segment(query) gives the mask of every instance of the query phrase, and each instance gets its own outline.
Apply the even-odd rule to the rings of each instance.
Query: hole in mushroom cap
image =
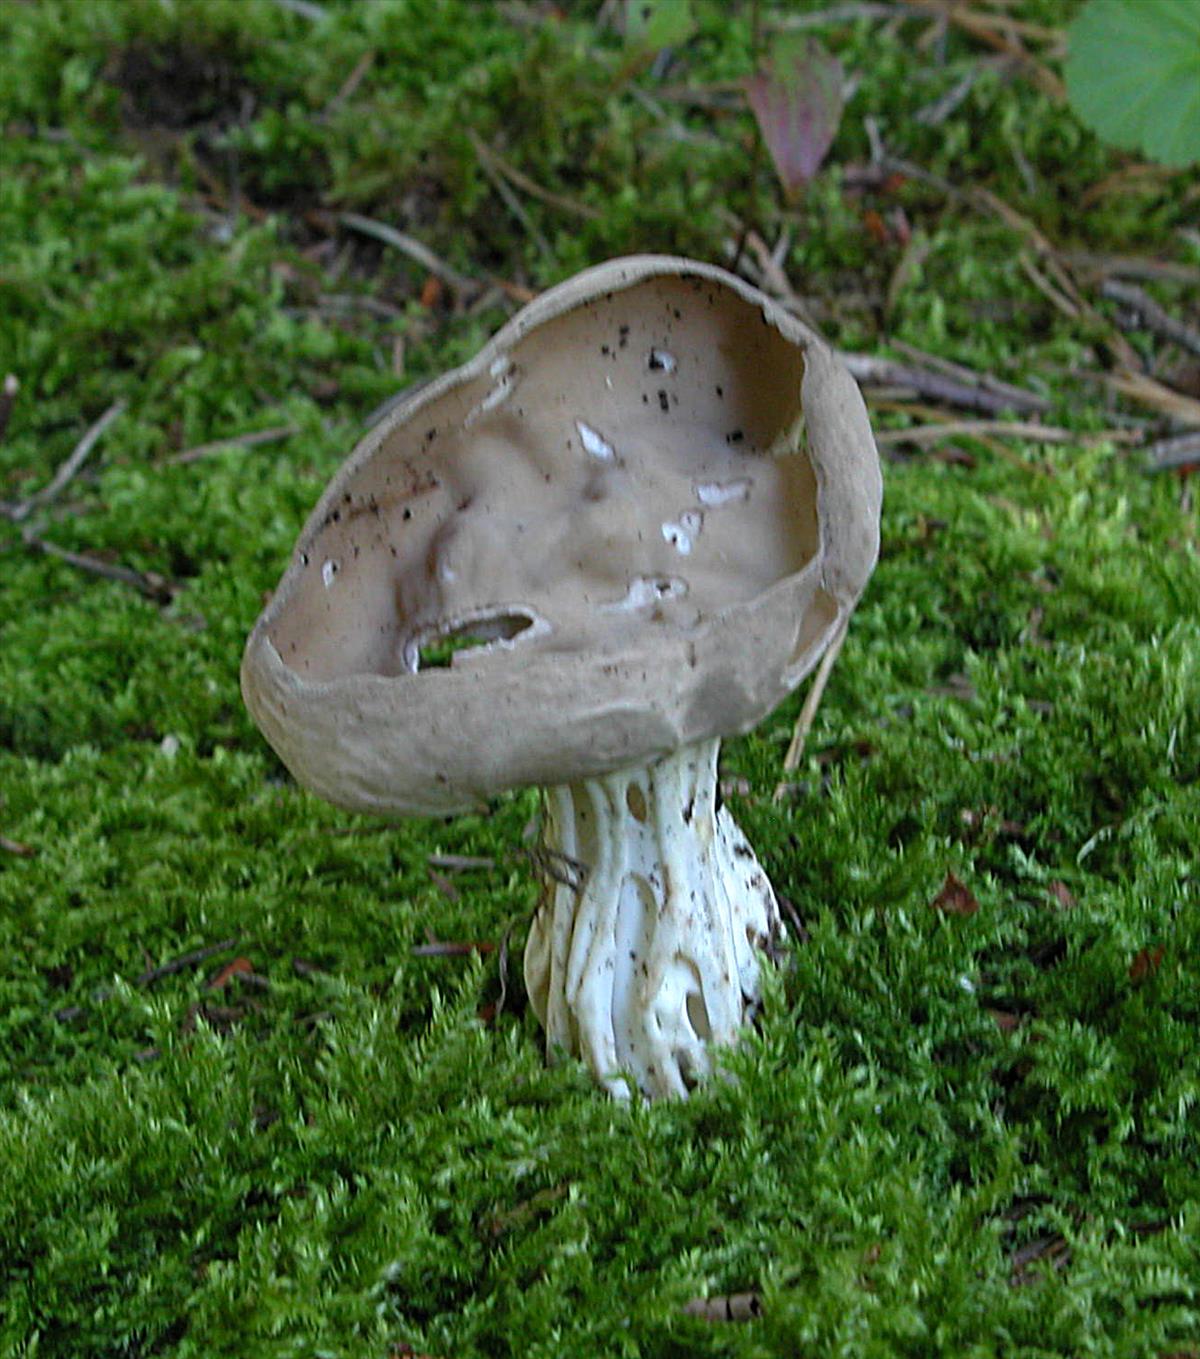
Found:
[[[588,454],[602,461],[613,461],[615,457],[615,451],[612,444],[594,429],[583,421],[576,419],[575,424],[585,450]]]
[[[549,624],[530,611],[507,608],[500,610],[486,610],[466,618],[427,625],[407,638],[403,649],[405,668],[413,673],[428,669],[453,667],[470,658],[466,653],[506,649],[524,635],[540,635],[549,630]]]
[[[683,598],[688,592],[688,583],[680,578],[663,576],[656,577],[636,576],[631,582],[626,596],[620,601],[600,606],[601,611],[634,610],[671,599]]]
[[[698,500],[705,506],[718,507],[745,501],[749,499],[751,484],[750,478],[738,478],[727,482],[711,482],[697,483],[694,488]]]
[[[695,511],[687,511],[680,515],[679,521],[666,521],[660,526],[664,540],[681,555],[690,555],[693,545],[694,539],[699,533],[703,523],[702,513]]]

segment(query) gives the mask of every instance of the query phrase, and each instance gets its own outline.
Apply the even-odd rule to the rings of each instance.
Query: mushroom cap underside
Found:
[[[656,758],[687,742],[748,730],[782,700],[810,669],[862,590],[877,553],[880,485],[877,455],[858,388],[821,340],[757,291],[713,266],[664,257],[634,257],[599,266],[542,295],[509,322],[474,359],[407,400],[363,440],[328,488],[299,538],[291,565],[249,639],[241,673],[244,697],[259,726],[299,781],[335,803],[383,814],[443,814],[467,808],[512,787],[565,782]]]

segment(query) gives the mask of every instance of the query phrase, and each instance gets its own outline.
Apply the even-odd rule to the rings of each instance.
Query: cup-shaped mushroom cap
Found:
[[[242,669],[243,696],[257,723],[298,781],[337,804],[383,814],[442,814],[468,809],[511,787],[558,784],[653,760],[686,743],[746,731],[783,700],[811,669],[863,589],[877,555],[881,481],[876,451],[858,386],[822,340],[762,294],[724,270],[682,258],[631,256],[589,270],[540,296],[505,325],[474,359],[407,399],[363,439],[326,491],[299,538],[291,564],[249,638]]]

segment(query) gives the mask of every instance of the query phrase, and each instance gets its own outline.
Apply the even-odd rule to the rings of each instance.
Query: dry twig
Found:
[[[473,296],[482,286],[478,281],[461,274],[420,241],[386,224],[356,213],[340,213],[337,220],[345,226],[400,251],[429,272],[435,275],[463,297]]]
[[[982,389],[1008,400],[1007,409],[1023,412],[1038,413],[1051,409],[1051,403],[1049,399],[1025,388],[1006,382],[987,372],[980,372],[941,356],[928,353],[902,340],[892,338],[890,345],[913,362],[956,379],[970,387]]]
[[[0,440],[4,437],[19,388],[19,382],[15,374],[10,373],[5,378],[0,390]]]
[[[822,658],[795,726],[790,744],[783,761],[783,775],[792,774],[799,765],[805,743],[831,672],[845,640],[847,624],[843,623],[831,640]],[[774,790],[773,801],[778,802],[786,795],[788,784],[781,780]]]
[[[209,442],[159,460],[159,465],[186,465],[230,448],[247,448],[288,438],[300,432],[296,425],[289,424]]]
[[[936,0],[906,0],[914,11],[943,20],[1011,59],[1028,72],[1031,82],[1057,105],[1066,101],[1066,90],[1061,78],[1028,51],[1021,41],[1022,36],[1037,40],[1056,40],[1061,36],[1058,31],[1012,19],[1007,16],[987,14],[958,3],[949,4]]]
[[[1144,451],[1145,470],[1152,472],[1171,470],[1200,464],[1200,429],[1160,440],[1147,446]]]
[[[182,971],[199,964],[220,953],[231,950],[238,943],[238,936],[233,936],[218,943],[199,948],[166,963],[148,969],[137,979],[137,985],[143,987],[152,985],[164,977]]]
[[[1200,331],[1173,317],[1138,286],[1108,278],[1101,286],[1101,293],[1105,298],[1130,308],[1136,313],[1145,327],[1157,335],[1200,357]]]
[[[1055,286],[1038,268],[1028,253],[1022,251],[1018,258],[1022,269],[1038,289],[1051,303],[1054,307],[1071,320],[1078,320],[1081,308],[1060,289]]]
[[[1196,285],[1200,284],[1200,268],[1192,265],[1146,257],[1103,254],[1074,250],[1061,251],[1065,261],[1075,269],[1103,277],[1131,278],[1147,280],[1161,280]]]
[[[161,604],[170,602],[177,588],[172,582],[156,573],[145,573],[118,563],[111,563],[96,557],[72,551],[44,538],[30,527],[22,532],[22,541],[30,550],[50,556],[87,573],[118,583],[130,586],[152,601]]]
[[[997,420],[952,420],[946,422],[911,426],[904,429],[891,429],[875,431],[876,443],[883,446],[907,443],[922,445],[953,437],[1004,436],[1042,443],[1074,443],[1086,446],[1110,442],[1126,444],[1141,441],[1138,431],[1120,429],[1083,433],[1056,426],[1048,426],[1037,423]]]
[[[6,509],[7,517],[16,522],[23,522],[34,510],[44,508],[53,503],[80,470],[96,444],[110,426],[126,409],[125,401],[117,401],[88,429],[68,458],[61,464],[50,481],[44,488],[18,503]]]
[[[712,1322],[754,1320],[762,1315],[762,1299],[756,1292],[743,1292],[708,1298],[697,1298],[688,1302],[682,1309],[685,1315]]]
[[[956,365],[953,372],[941,373],[880,357],[841,352],[840,357],[857,381],[865,385],[894,387],[913,391],[919,396],[991,415],[997,415],[1010,410],[1028,414],[1039,413],[1049,408],[1050,402],[1044,397]]]
[[[577,216],[587,219],[597,219],[602,215],[597,209],[566,196],[548,190],[514,166],[488,145],[473,130],[469,130],[468,135],[478,156],[492,164],[494,168],[516,187],[545,203]]]
[[[903,5],[875,0],[844,0],[825,9],[802,14],[785,15],[770,21],[769,28],[793,31],[847,23],[862,19],[872,20],[911,17],[911,13]]]
[[[471,131],[470,136],[480,168],[500,197],[547,260],[554,261],[554,252],[548,240],[533,221],[508,183],[496,167],[495,158],[479,137]]]
[[[1138,403],[1149,407],[1188,426],[1200,428],[1200,402],[1174,390],[1143,373],[1127,372],[1106,375],[1105,380],[1114,390]]]
[[[486,870],[494,868],[495,862],[493,858],[485,856],[475,856],[452,854],[441,854],[435,853],[427,856],[427,862],[430,867],[452,871]]]
[[[489,941],[442,941],[434,939],[424,944],[416,945],[412,948],[413,955],[430,957],[443,956],[463,956],[475,953],[485,954],[495,951],[496,945]]]
[[[280,8],[316,23],[323,21],[327,16],[327,10],[313,0],[275,0]]]

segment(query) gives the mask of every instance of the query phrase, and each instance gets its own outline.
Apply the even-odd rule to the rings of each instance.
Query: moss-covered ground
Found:
[[[734,83],[752,68],[753,8],[700,0],[697,29],[669,60],[642,58],[613,27],[614,4],[206,0],[10,0],[0,8],[0,368],[21,382],[0,451],[0,499],[16,506],[40,489],[112,403],[126,403],[57,498],[0,527],[0,1351],[18,1356],[975,1356],[1200,1354],[1200,885],[1200,562],[1193,486],[1184,475],[1147,476],[1127,444],[1094,437],[1145,411],[1115,404],[1102,378],[1114,325],[1161,377],[1181,356],[1089,292],[1097,314],[1068,315],[1035,239],[972,192],[986,187],[1061,250],[1174,262],[1148,286],[1168,310],[1195,318],[1200,258],[1194,178],[1157,174],[1101,147],[1039,81],[958,25],[884,6],[851,6],[816,30],[858,81],[827,166],[797,205],[785,209]],[[539,805],[531,792],[455,822],[380,826],[327,807],[292,784],[243,711],[236,682],[241,645],[309,507],[379,402],[466,357],[525,295],[611,254],[664,249],[723,262],[748,213],[769,242],[791,230],[783,265],[811,313],[841,347],[902,358],[899,341],[1044,393],[1069,440],[887,444],[883,553],[786,798],[772,799],[801,695],[722,756],[727,797],[792,911],[793,930],[757,1031],[728,1062],[735,1074],[679,1104],[614,1106],[571,1063],[547,1069],[518,964],[538,886],[522,844]],[[402,254],[338,222],[348,211],[404,229],[481,287],[463,300]],[[1048,70],[1069,6],[1032,0],[1012,9]],[[286,426],[291,435],[171,461],[210,441]],[[907,171],[872,175],[867,121]],[[762,45],[805,7],[763,4]],[[502,200],[484,146],[521,173]],[[454,954],[413,952],[430,939],[490,946]]]

